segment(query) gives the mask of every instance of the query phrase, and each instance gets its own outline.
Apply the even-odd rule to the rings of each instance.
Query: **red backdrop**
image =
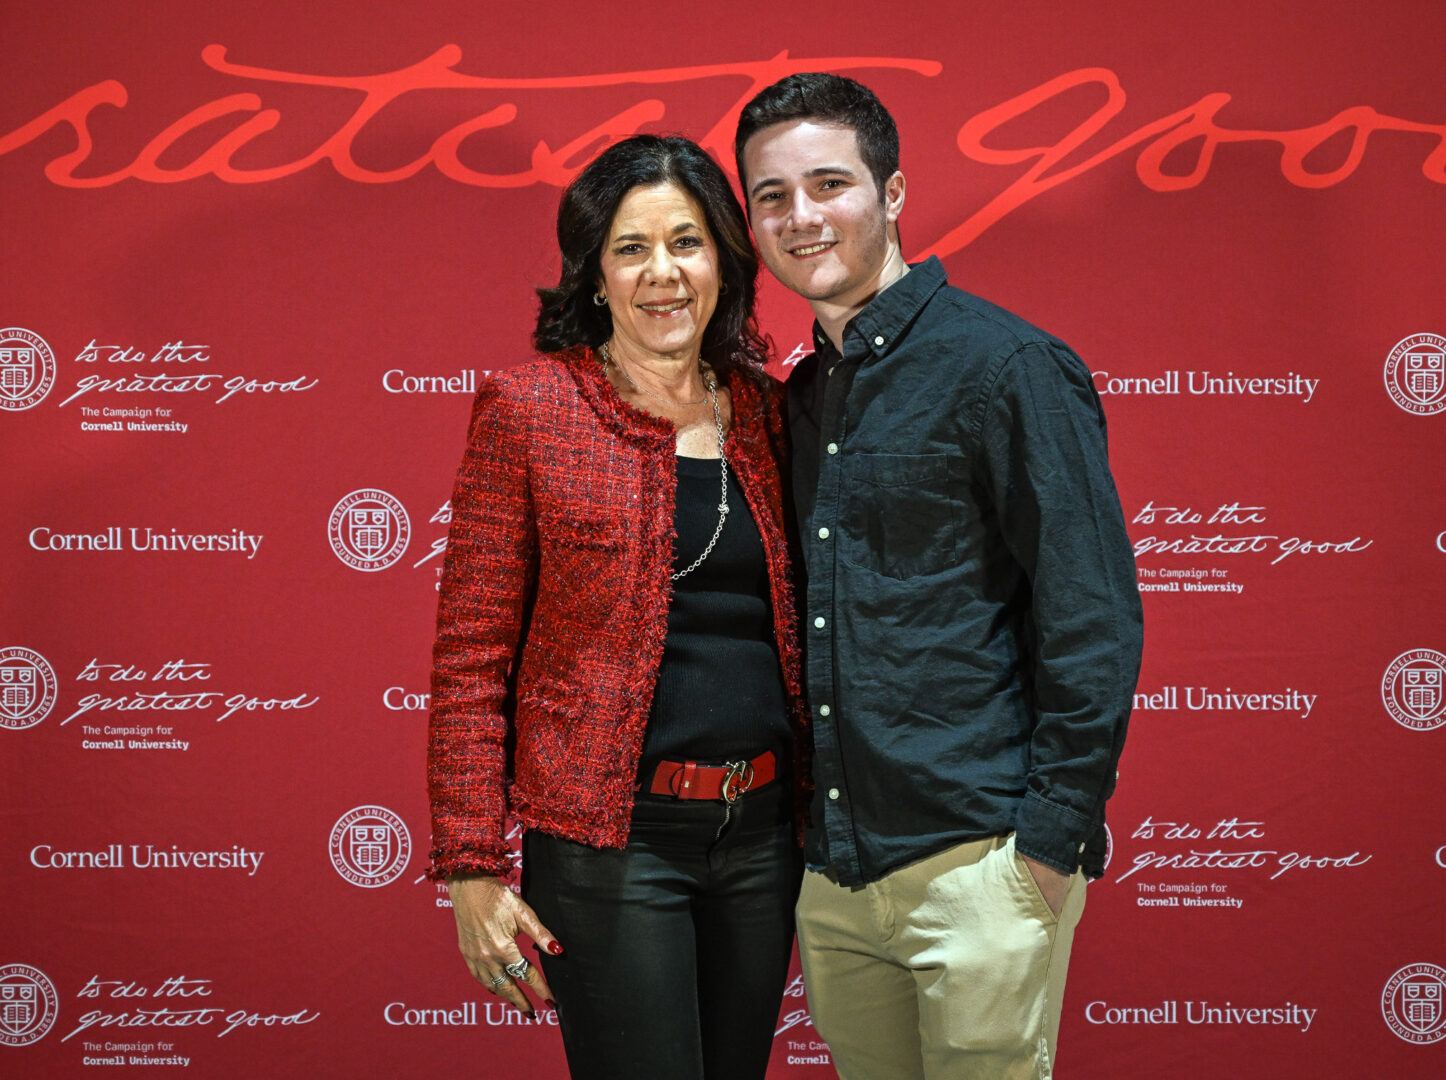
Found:
[[[4,906],[0,926],[0,1073],[72,1076],[103,1060],[166,1060],[209,1076],[423,1075],[458,1062],[493,1075],[563,1076],[559,1036],[506,1017],[460,963],[444,892],[420,879],[428,843],[423,764],[429,655],[450,488],[477,380],[526,356],[535,285],[555,278],[552,223],[561,184],[608,139],[634,131],[682,130],[727,155],[736,110],[755,89],[792,70],[844,71],[876,87],[904,131],[905,254],[940,253],[954,281],[1060,333],[1093,365],[1110,414],[1114,467],[1137,549],[1149,634],[1137,708],[1112,808],[1113,862],[1090,890],[1064,1010],[1060,1076],[1438,1076],[1442,1067],[1446,802],[1440,780],[1446,503],[1441,490],[1445,135],[1438,4],[1113,4],[1106,14],[1039,4],[783,5],[748,2],[715,21],[678,7],[346,3],[9,5],[0,140],[5,250],[0,276],[0,428],[6,472],[0,660]],[[774,1076],[833,1076],[797,986],[779,1023]],[[809,323],[804,305],[769,283],[761,312],[786,372]]]

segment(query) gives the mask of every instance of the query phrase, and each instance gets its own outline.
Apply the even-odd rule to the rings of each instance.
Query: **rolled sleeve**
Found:
[[[1035,715],[1026,792],[1016,820],[1017,851],[1064,872],[1074,872],[1088,837],[1099,828],[1122,746],[1140,664],[1144,628],[1133,557],[1109,464],[1104,413],[1086,366],[1068,350],[1050,342],[1023,346],[1006,359],[990,391],[980,441],[989,492],[997,509],[1005,545],[1030,581],[1034,634],[1031,685]]]

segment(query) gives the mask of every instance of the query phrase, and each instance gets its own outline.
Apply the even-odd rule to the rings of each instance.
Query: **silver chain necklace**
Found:
[[[684,569],[670,574],[671,580],[676,581],[699,567],[712,552],[722,532],[729,510],[727,499],[728,464],[724,451],[725,437],[716,390],[716,379],[710,372],[704,372],[704,382],[708,398],[711,402],[717,437],[720,466],[720,488],[719,519],[711,539],[697,559]],[[611,358],[607,344],[603,342],[598,351],[605,369],[609,364],[618,370],[630,387],[641,393],[647,394],[631,378],[621,364]],[[701,404],[701,400],[691,404]]]

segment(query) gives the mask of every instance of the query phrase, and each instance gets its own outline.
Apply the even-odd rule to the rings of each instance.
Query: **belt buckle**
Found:
[[[728,772],[721,786],[721,795],[726,804],[730,807],[750,789],[755,777],[754,767],[750,761],[738,761],[736,762],[725,762]]]

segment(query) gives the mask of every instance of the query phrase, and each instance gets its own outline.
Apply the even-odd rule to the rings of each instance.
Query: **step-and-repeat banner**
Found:
[[[537,285],[555,281],[554,215],[561,188],[603,145],[635,131],[691,134],[729,168],[736,111],[757,89],[792,71],[830,70],[868,82],[896,114],[904,141],[906,256],[941,255],[954,282],[1060,334],[1089,362],[1110,417],[1112,458],[1133,540],[1149,633],[1117,795],[1107,876],[1091,884],[1064,1007],[1060,1076],[1431,1077],[1444,1069],[1446,669],[1446,382],[1446,90],[1438,3],[1005,5],[735,4],[717,18],[696,9],[596,4],[156,3],[7,4],[0,124],[0,428],[4,466],[0,635],[0,1074],[51,1077],[160,1064],[214,1077],[565,1075],[555,1013],[525,1019],[477,986],[458,957],[446,890],[422,878],[430,838],[423,772],[430,650],[452,483],[478,384],[527,356]],[[773,1076],[802,1079],[835,1075],[795,977],[777,1023]],[[769,282],[760,311],[784,378],[808,346],[806,306]]]

